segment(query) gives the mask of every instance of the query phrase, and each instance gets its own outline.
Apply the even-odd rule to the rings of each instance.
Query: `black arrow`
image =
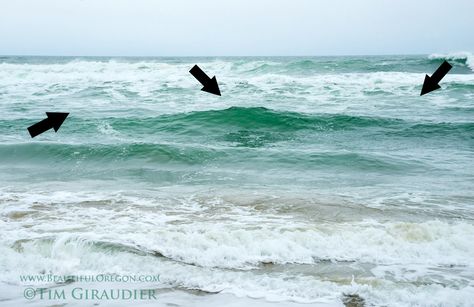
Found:
[[[190,71],[190,73],[204,86],[201,90],[209,93],[221,96],[221,95],[217,81],[215,75],[212,79],[207,76],[196,64]]]
[[[47,118],[27,128],[32,138],[52,128],[57,132],[66,118],[69,114],[69,113],[46,112]]]
[[[421,96],[430,92],[436,90],[440,88],[439,84],[438,84],[445,75],[451,70],[452,66],[446,61],[444,61],[437,70],[433,73],[431,77],[430,78],[427,74],[425,77],[422,89],[420,95]]]

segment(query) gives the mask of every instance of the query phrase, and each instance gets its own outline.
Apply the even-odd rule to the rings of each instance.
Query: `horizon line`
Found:
[[[145,58],[149,57],[164,58],[173,58],[177,57],[188,58],[206,58],[213,57],[217,58],[232,57],[347,57],[351,56],[353,57],[376,56],[423,56],[437,53],[435,52],[431,53],[402,53],[398,54],[394,53],[368,54],[345,54],[323,55],[63,55],[53,54],[49,55],[43,54],[0,54],[0,57],[114,57]],[[465,51],[458,51],[461,52],[467,52]]]

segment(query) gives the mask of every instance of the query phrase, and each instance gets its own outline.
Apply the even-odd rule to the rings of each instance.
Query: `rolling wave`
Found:
[[[442,60],[446,60],[456,64],[465,66],[469,67],[473,72],[474,70],[474,56],[472,53],[468,52],[452,52],[454,53],[440,54],[431,54],[429,57],[430,60],[438,61]]]
[[[169,114],[153,117],[106,117],[99,120],[89,119],[82,119],[72,116],[68,121],[68,125],[61,129],[71,134],[94,133],[99,132],[106,135],[136,135],[147,134],[189,136],[193,137],[206,136],[210,137],[229,136],[244,132],[269,133],[278,140],[278,136],[295,136],[296,133],[325,133],[335,131],[359,131],[364,130],[387,135],[398,133],[407,136],[441,136],[470,135],[474,130],[474,122],[453,122],[411,121],[396,118],[341,114],[313,114],[271,109],[263,107],[231,107],[226,109],[199,111],[185,113]],[[7,131],[13,130],[18,126],[27,126],[31,121],[24,119],[20,120],[0,120],[0,128]]]
[[[474,122],[428,122],[409,121],[395,118],[339,114],[312,114],[270,109],[263,107],[231,107],[226,109],[191,112],[145,118],[113,118],[103,119],[117,132],[135,130],[148,133],[152,132],[171,133],[182,135],[196,136],[203,135],[210,136],[229,135],[238,132],[270,133],[276,140],[280,139],[284,140],[289,139],[297,132],[318,133],[325,133],[335,131],[342,131],[371,130],[378,133],[387,134],[403,130],[404,136],[445,136],[470,135],[474,130]]]
[[[349,152],[334,150],[318,151],[317,146],[324,139],[328,142],[344,142],[348,139],[358,139],[362,133],[373,142],[378,139],[396,144],[402,138],[414,144],[424,139],[462,139],[470,143],[474,138],[474,123],[459,123],[409,122],[402,119],[335,114],[306,114],[294,112],[273,110],[261,107],[247,108],[237,107],[220,110],[200,111],[146,118],[106,118],[107,125],[92,126],[90,121],[71,119],[65,133],[76,135],[79,141],[75,143],[38,142],[14,143],[0,145],[0,156],[4,162],[10,161],[37,162],[42,163],[46,161],[58,163],[87,162],[106,164],[122,161],[137,161],[148,164],[207,165],[211,163],[222,163],[229,166],[241,165],[244,161],[259,160],[259,164],[295,168],[334,167],[370,171],[385,170],[398,171],[423,165],[418,162],[413,163],[389,156],[379,156],[367,151]],[[89,135],[97,134],[97,128],[104,138],[89,138]],[[309,151],[304,145],[316,142]],[[0,122],[0,126],[12,126],[8,123]]]

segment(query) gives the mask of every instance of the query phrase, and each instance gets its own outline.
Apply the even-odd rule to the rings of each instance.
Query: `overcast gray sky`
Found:
[[[474,51],[474,0],[305,0],[72,0],[0,0],[0,55],[141,55],[145,56],[218,55],[341,55],[364,54],[408,54],[462,51]]]

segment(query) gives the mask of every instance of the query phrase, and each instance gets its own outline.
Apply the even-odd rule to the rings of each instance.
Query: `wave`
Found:
[[[441,255],[445,258],[461,250],[458,240],[453,243],[447,243],[446,239],[459,236],[459,231],[466,231],[453,225],[452,229],[439,230],[426,241],[416,242],[407,240],[400,250],[399,244],[392,245],[396,239],[397,232],[388,234],[388,243],[377,229],[364,233],[365,241],[352,244],[352,240],[360,233],[348,228],[347,237],[342,237],[334,244],[336,252],[346,248],[349,254],[360,254],[379,253],[376,257],[395,251],[385,266],[383,260],[378,260],[376,267],[366,263],[360,266],[356,264],[338,266],[338,261],[328,263],[315,270],[310,269],[317,263],[311,260],[312,266],[300,267],[288,264],[285,271],[274,268],[251,270],[228,269],[224,267],[203,265],[203,266],[191,265],[150,254],[130,252],[127,246],[121,253],[120,244],[112,244],[113,249],[96,246],[93,239],[76,237],[64,234],[58,235],[54,241],[43,241],[39,240],[21,243],[21,250],[0,246],[6,264],[19,269],[22,274],[30,274],[83,275],[88,276],[100,274],[137,275],[159,275],[159,282],[155,282],[153,286],[159,289],[165,287],[177,290],[195,290],[205,293],[228,293],[239,297],[262,298],[270,302],[281,301],[289,301],[301,303],[324,302],[333,301],[344,293],[351,293],[366,299],[370,306],[389,305],[395,301],[400,302],[404,305],[428,306],[452,304],[468,306],[473,297],[472,287],[451,277],[458,270],[468,275],[471,268],[469,264],[468,251],[462,252],[468,256],[461,261],[456,257],[450,261],[446,269],[431,262],[425,263],[423,256],[427,255],[430,260]],[[258,257],[275,255],[278,249],[283,257],[305,252],[309,242],[304,240],[316,241],[310,236],[298,240],[290,236],[288,242],[265,236],[265,247],[269,249],[262,255],[257,254],[262,247],[253,235],[239,237],[241,242],[254,242],[256,250],[248,249],[254,246],[244,246],[244,255],[230,246],[225,231],[218,234],[225,239],[223,245],[210,244],[211,250],[207,249],[202,252],[204,246],[194,250],[198,243],[191,240],[179,246],[178,250],[197,254],[195,258],[204,261],[208,257],[229,263],[238,258],[254,254]],[[1,278],[11,284],[18,285],[18,271],[7,270]],[[413,264],[400,257],[410,248],[414,254],[421,253],[416,258],[417,262]],[[369,267],[373,273],[366,275],[364,267]],[[149,234],[157,233],[158,239],[163,233],[154,231]],[[395,280],[384,280],[384,274]],[[302,245],[303,248],[293,249],[296,245]],[[316,252],[323,246],[315,246]],[[369,249],[373,246],[377,247],[373,252]],[[321,245],[330,241],[322,240]],[[348,270],[348,274],[340,275]],[[355,277],[351,278],[350,271]],[[446,273],[446,277],[439,276]]]
[[[437,63],[442,60],[447,60],[459,67],[466,67],[469,71],[474,71],[474,55],[469,52],[456,52],[447,54],[430,54],[428,58],[419,56],[398,56],[386,57],[382,56],[370,57],[357,56],[304,58],[290,60],[288,59],[277,62],[267,62],[255,61],[247,63],[245,66],[238,67],[238,71],[245,73],[293,75],[305,76],[317,74],[348,73],[406,72],[415,73],[424,72],[433,62]],[[465,73],[462,69],[457,73]]]
[[[200,135],[219,134],[224,132],[248,130],[254,131],[283,132],[289,133],[304,130],[326,132],[330,131],[351,130],[362,128],[379,127],[386,128],[397,127],[410,124],[403,120],[394,118],[364,116],[340,114],[312,114],[270,109],[263,107],[231,107],[226,109],[199,111],[184,113],[162,115],[157,117],[147,117],[143,118],[129,117],[125,118],[115,117],[102,118],[98,121],[73,118],[68,119],[68,125],[73,131],[88,132],[100,132],[106,134],[124,133],[128,131],[134,131],[134,133],[148,133],[171,132],[179,136],[184,135],[196,136]],[[0,128],[7,130],[20,124],[25,125],[31,124],[28,120],[0,120]]]
[[[452,136],[469,136],[474,130],[474,122],[414,122],[396,118],[341,114],[312,114],[270,109],[263,107],[231,107],[226,109],[189,112],[148,118],[112,118],[104,119],[109,129],[103,133],[110,134],[110,131],[121,133],[130,130],[146,133],[171,133],[178,136],[205,136],[215,138],[219,141],[232,142],[254,136],[272,141],[292,140],[298,135],[306,133],[316,134],[342,131],[358,133],[363,130],[386,135],[401,132],[400,135],[412,137],[435,136],[439,137]]]
[[[225,127],[234,126],[243,129],[269,129],[283,131],[293,131],[306,129],[327,131],[332,130],[354,129],[359,127],[380,126],[385,126],[400,122],[396,119],[362,116],[356,116],[336,114],[327,114],[313,115],[287,111],[273,110],[263,107],[231,107],[227,109],[193,112],[186,114],[173,115],[156,119],[166,125],[162,128],[175,131],[174,122],[177,125],[182,125],[182,123],[197,124],[204,127]],[[151,121],[156,121],[152,118]]]
[[[295,204],[289,198],[280,202],[280,207],[273,196],[267,201],[258,196],[251,200],[239,190],[234,193],[244,199],[233,203],[232,198],[207,196],[210,192],[206,189],[204,199],[182,195],[157,196],[155,190],[146,195],[140,193],[128,196],[115,192],[111,194],[98,191],[57,192],[32,190],[25,193],[16,191],[2,197],[9,202],[2,207],[2,215],[9,223],[0,223],[2,241],[0,248],[4,265],[0,267],[3,281],[18,285],[18,274],[94,275],[99,274],[160,275],[155,287],[165,285],[173,289],[193,289],[212,293],[219,292],[251,297],[308,302],[355,292],[368,299],[377,299],[373,305],[390,305],[390,301],[401,301],[408,305],[445,305],[445,295],[439,297],[439,291],[448,291],[454,298],[463,295],[473,296],[471,287],[462,278],[472,272],[472,265],[474,226],[467,220],[454,220],[398,221],[399,217],[387,218],[387,211],[380,212],[383,222],[367,218],[336,222],[325,218],[324,214],[319,208],[313,212],[319,218],[307,217],[300,219],[289,208]],[[412,294],[428,291],[438,294],[427,304],[425,294],[419,297]],[[341,203],[339,209],[331,205],[330,211],[345,209],[347,204]],[[330,213],[338,216],[344,211]]]
[[[109,159],[113,157],[119,159],[132,157],[154,159],[161,162],[174,161],[189,163],[196,163],[222,156],[222,148],[235,147],[263,147],[286,141],[296,143],[318,135],[324,136],[332,132],[341,132],[358,137],[362,133],[369,136],[418,138],[423,137],[434,138],[471,139],[474,128],[474,122],[413,122],[395,118],[362,116],[339,114],[309,114],[269,109],[262,107],[232,107],[227,109],[192,112],[145,118],[104,118],[97,121],[71,118],[64,130],[69,129],[68,135],[79,138],[79,144],[43,143],[17,143],[0,145],[0,156],[6,159],[26,158],[47,155],[53,157],[74,158],[75,155]],[[0,129],[10,130],[19,125],[28,126],[28,121],[0,120]],[[105,142],[95,142],[97,133],[105,137]],[[145,139],[141,142],[135,141],[141,137]],[[205,145],[213,143],[214,147]]]
[[[325,63],[318,62],[317,60],[305,59],[293,61],[273,62],[255,62],[253,66],[247,65],[244,67],[244,72],[263,73],[304,73],[315,72],[325,68]]]
[[[466,51],[463,51],[459,52],[455,52],[443,54],[437,54],[439,53],[431,54],[429,57],[430,60],[445,60],[453,62],[459,65],[463,65],[468,66],[473,72],[474,70],[474,54],[471,53]]]
[[[0,156],[4,161],[11,160],[21,160],[25,162],[32,161],[59,161],[56,163],[69,163],[72,161],[82,161],[87,160],[104,163],[110,162],[112,163],[131,159],[144,160],[150,163],[163,163],[200,164],[213,159],[219,156],[226,155],[209,148],[202,149],[177,145],[140,143],[116,144],[97,144],[79,145],[48,143],[42,144],[19,144],[4,146],[0,146]]]
[[[46,232],[45,236],[14,241],[9,247],[21,254],[38,250],[45,257],[52,257],[64,253],[80,254],[85,256],[97,253],[131,254],[157,257],[161,260],[177,262],[200,267],[246,270],[269,264],[314,264],[327,261],[390,264],[420,263],[443,266],[456,265],[469,265],[473,249],[467,242],[473,239],[474,225],[465,222],[449,223],[436,220],[418,223],[410,222],[393,222],[381,223],[370,220],[350,224],[338,223],[320,223],[316,225],[308,225],[300,223],[290,226],[271,224],[238,225],[200,221],[175,225],[155,225],[153,229],[161,235],[155,237],[143,238],[140,233],[122,233],[121,239],[113,239],[106,236],[104,232],[97,229],[95,234],[66,234],[54,235],[54,232]],[[133,225],[146,228],[140,231],[150,231],[153,225],[143,225],[138,219]],[[111,222],[114,217],[100,217]],[[110,214],[109,210],[100,214]],[[70,216],[75,212],[64,213]],[[137,216],[143,212],[135,212]],[[90,216],[94,220],[99,218]]]
[[[200,58],[196,59],[204,66],[220,73],[220,75],[235,76],[235,74],[283,74],[304,76],[322,73],[335,73],[410,72],[420,72],[426,70],[426,66],[435,61],[448,60],[459,66],[464,66],[474,71],[474,55],[467,51],[447,53],[433,53],[427,57],[417,56],[349,56],[325,57],[289,57],[249,58]],[[178,78],[181,83],[186,79],[184,74],[192,64],[188,59],[158,58],[95,58],[89,58],[73,57],[69,58],[19,57],[5,57],[0,59],[0,66],[5,75],[12,76],[16,76],[20,79],[34,77],[36,73],[41,73],[44,79],[44,72],[61,75],[60,81],[64,81],[64,75],[74,74],[74,80],[82,77],[86,79],[103,75],[107,75],[109,79],[121,79],[125,76],[136,81],[137,72],[148,79],[158,80],[169,79],[173,81]],[[192,79],[188,84],[193,84]]]

